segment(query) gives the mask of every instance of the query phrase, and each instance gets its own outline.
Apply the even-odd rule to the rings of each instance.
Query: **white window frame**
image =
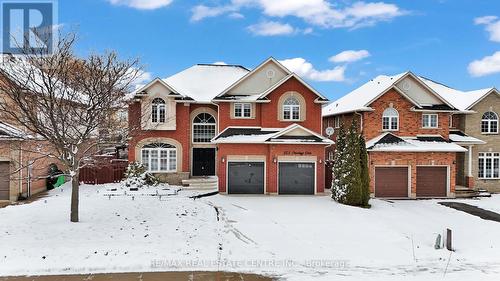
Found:
[[[478,159],[478,178],[487,180],[494,179],[500,179],[500,153],[496,152],[480,152]],[[490,169],[487,169],[487,165],[488,161],[490,165]],[[496,163],[496,169],[494,168]]]
[[[151,107],[152,111],[151,112],[151,122],[154,123],[165,123],[166,121],[166,114],[167,116],[166,107],[166,101],[161,98],[155,98],[152,100]]]
[[[216,121],[215,117],[212,114],[204,112],[205,113],[200,113],[195,116],[193,120],[192,129],[192,142],[195,143],[210,143],[212,138],[217,134]],[[204,127],[205,130],[213,130],[213,136],[209,139],[211,140],[203,141],[197,140],[195,137],[195,129],[197,126],[202,127]],[[207,114],[211,116],[214,120],[215,122],[213,123],[195,123],[194,121],[200,114]]]
[[[399,112],[394,108],[390,107],[385,109],[382,115],[382,130],[385,131],[398,131],[399,129]],[[395,115],[386,115],[388,111],[389,110],[395,110],[393,111],[397,114]],[[388,121],[388,128],[384,128],[384,120],[387,119]],[[393,125],[393,122],[394,118],[396,121],[396,126],[394,129]]]
[[[146,168],[148,172],[160,173],[175,172],[177,171],[177,149],[174,147],[170,148],[157,147],[153,148],[141,148],[141,162]],[[147,153],[147,163],[145,163],[145,153]],[[150,156],[154,153],[156,154],[156,159]],[[156,164],[157,169],[152,169],[153,164]],[[162,160],[165,161],[166,165],[162,165]],[[171,165],[172,162],[175,165]]]
[[[499,118],[497,113],[492,111],[488,111],[484,113],[481,120],[480,129],[482,134],[498,134],[499,130]],[[496,118],[497,119],[485,119],[484,116],[488,113],[492,113]],[[483,131],[483,123],[486,122],[487,124],[487,131]],[[492,124],[495,123],[496,123],[496,129],[494,132],[492,129]]]
[[[429,129],[435,129],[439,127],[439,115],[434,113],[424,113],[426,114],[422,114],[422,128]],[[432,121],[432,117],[435,117],[435,126],[433,126]],[[427,121],[426,119],[427,116]]]
[[[290,121],[299,121],[300,119],[301,113],[300,102],[297,98],[293,97],[287,97],[283,102],[282,116],[283,120]],[[297,104],[286,104],[286,102],[291,99],[295,100]],[[289,113],[289,118],[285,118],[285,113]],[[294,117],[294,113],[295,111],[298,113],[296,117]]]
[[[250,103],[234,103],[234,114],[233,114],[235,118],[243,118],[241,119],[251,118],[252,116],[252,104]],[[241,110],[240,111],[239,114],[237,114],[237,109]],[[245,110],[249,109],[248,110],[248,111]]]
[[[334,128],[340,128],[340,116],[335,116],[334,119]]]

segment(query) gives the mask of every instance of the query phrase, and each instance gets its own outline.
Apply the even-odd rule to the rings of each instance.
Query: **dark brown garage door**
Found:
[[[375,197],[403,198],[408,197],[408,167],[376,167],[375,170]]]
[[[417,167],[417,184],[416,193],[417,197],[447,197],[447,167]]]
[[[10,170],[9,169],[10,167],[9,162],[0,162],[0,200],[9,200],[9,192],[10,188],[9,181],[9,174]]]

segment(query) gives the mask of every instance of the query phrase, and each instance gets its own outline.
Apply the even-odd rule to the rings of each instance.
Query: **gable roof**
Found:
[[[228,127],[225,129],[212,139],[212,143],[259,143],[263,144],[276,143],[299,144],[333,144],[333,141],[298,124],[293,124],[285,128],[272,128],[250,127]],[[296,129],[301,130],[307,133],[306,135],[288,135],[286,134]]]
[[[316,101],[327,101],[328,99],[320,93],[307,83],[298,75],[292,72],[277,60],[272,57],[270,57],[237,81],[232,84],[218,95],[217,94],[216,99],[223,98],[226,94],[248,78],[253,74],[259,71],[262,67],[266,65],[270,62],[274,63],[276,65],[286,73],[285,77],[277,82],[269,88],[260,94],[260,96],[256,99],[261,100],[265,98],[265,97],[277,88],[293,77],[320,98]]]
[[[290,70],[289,70],[278,61],[272,57],[269,57],[269,58],[261,63],[256,67],[245,75],[230,85],[224,90],[219,94],[215,97],[221,97],[223,96],[253,74],[257,72],[262,68],[268,63],[271,62],[278,66],[281,69],[288,75],[291,74]]]
[[[485,98],[485,97],[494,92],[500,94],[497,89],[493,88],[487,88],[478,90],[470,91],[462,91],[455,89],[443,84],[424,77],[420,77],[423,82],[435,91],[440,93],[444,98],[454,105],[454,107],[462,111],[468,111],[475,105]]]
[[[268,89],[259,96],[259,100],[264,98],[277,88],[292,78],[292,77],[296,79],[307,88],[319,97],[316,101],[320,102],[323,101],[327,101],[329,100],[303,80],[301,77],[294,73],[291,73],[279,81],[274,85]]]
[[[378,98],[388,92],[389,90],[394,89],[417,107],[420,108],[425,109],[423,105],[421,105],[406,94],[395,85],[407,77],[411,77],[447,106],[452,110],[457,108],[445,98],[440,91],[437,91],[424,82],[421,77],[417,76],[410,71],[401,73],[392,76],[382,75],[378,76],[346,95],[334,102],[324,107],[322,111],[323,116],[337,115],[338,114],[362,111],[371,111],[370,104]]]

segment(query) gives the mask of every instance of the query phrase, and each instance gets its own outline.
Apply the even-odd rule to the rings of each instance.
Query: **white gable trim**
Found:
[[[411,71],[408,71],[398,79],[393,82],[389,87],[367,103],[366,102],[365,107],[367,107],[372,103],[390,90],[395,88],[395,90],[406,98],[416,106],[421,108],[421,105],[397,88],[396,84],[397,84],[404,79],[408,77],[412,77],[418,83],[432,94],[435,96],[444,103],[452,108],[456,108],[436,92],[424,83],[418,76],[414,75]]]
[[[466,108],[467,110],[471,110],[472,106],[473,107],[479,103],[485,98],[491,94],[492,93],[497,93],[495,94],[500,95],[500,93],[496,88],[492,88],[491,90],[486,93],[478,99],[473,103]]]
[[[324,141],[331,141],[330,139],[326,138],[323,136],[300,125],[298,124],[293,124],[289,126],[278,132],[270,138],[276,138],[286,134],[287,133],[295,129],[300,129],[312,135],[322,139]]]
[[[163,80],[157,77],[157,78],[154,79],[147,84],[143,86],[137,90],[133,91],[135,92],[134,96],[145,96],[141,94],[140,93],[146,90],[154,84],[158,82],[164,86],[170,91],[173,93],[178,94],[178,91],[168,84]]]
[[[409,70],[409,75],[417,81],[426,89],[436,96],[436,97],[447,105],[451,107],[452,108],[456,108],[444,98],[431,88],[417,76],[410,71]]]
[[[328,99],[322,95],[307,83],[296,74],[294,73],[290,73],[290,74],[286,76],[270,88],[263,92],[259,98],[260,99],[265,97],[287,81],[292,77],[296,78],[299,82],[305,86],[314,93],[320,98],[325,100],[327,103]],[[315,101],[320,103],[323,102],[316,99]]]
[[[272,57],[270,57],[255,68],[242,77],[223,91],[223,92],[216,96],[216,98],[224,95],[234,88],[238,85],[256,72],[260,70],[263,66],[270,62],[272,62],[278,66],[281,69],[288,75],[291,73],[290,71],[275,59]]]

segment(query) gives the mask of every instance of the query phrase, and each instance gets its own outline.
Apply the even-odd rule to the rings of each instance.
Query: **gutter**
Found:
[[[356,111],[353,113],[360,116],[360,131],[362,132],[364,131],[363,122],[363,114],[360,113]]]

